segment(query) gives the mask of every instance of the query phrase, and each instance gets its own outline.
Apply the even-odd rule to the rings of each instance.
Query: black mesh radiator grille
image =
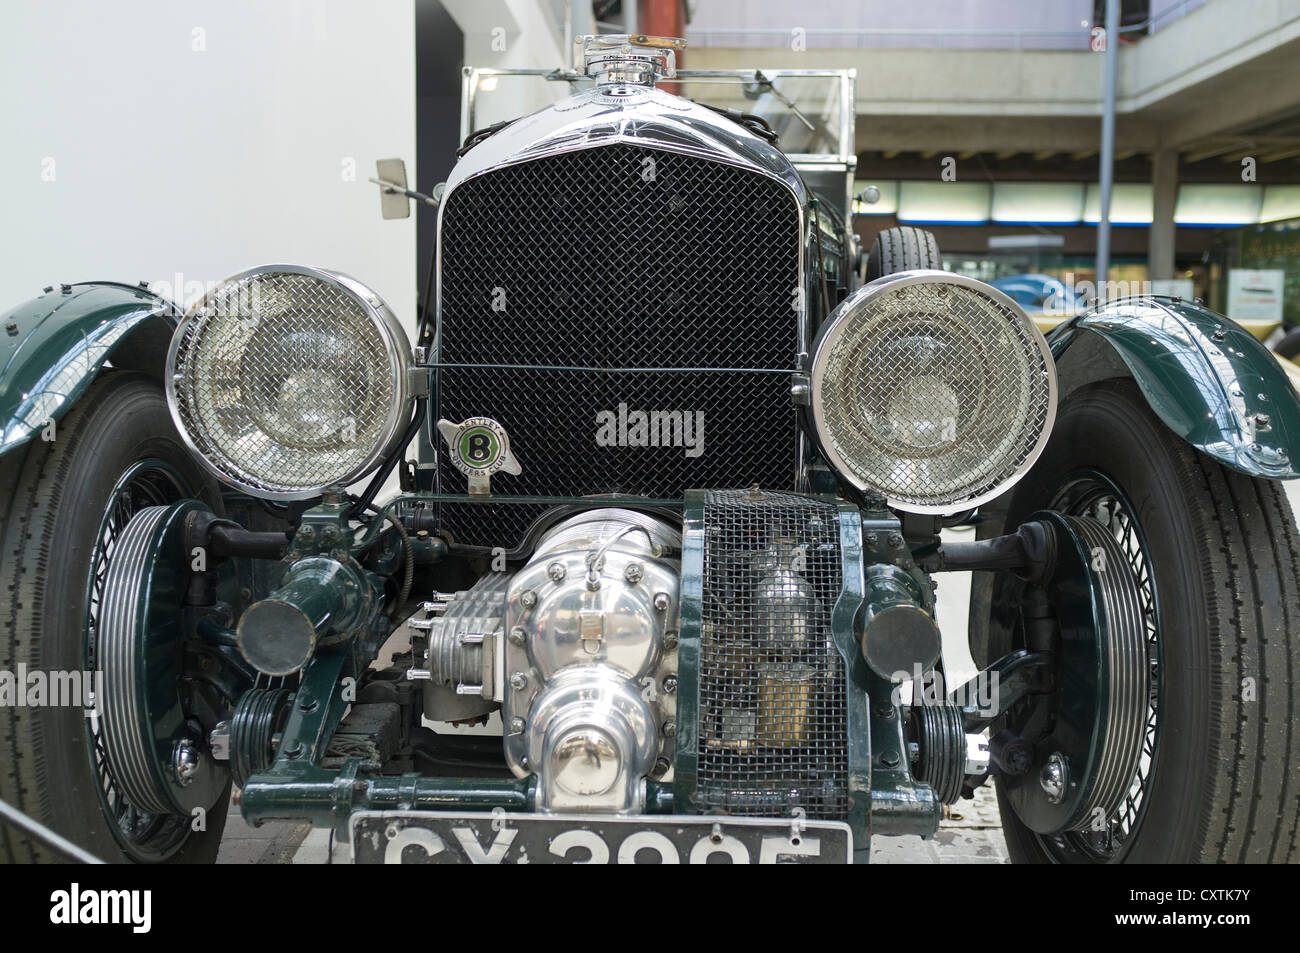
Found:
[[[749,815],[784,815],[801,806],[811,818],[843,819],[848,811],[847,692],[844,663],[832,637],[831,615],[841,590],[841,559],[837,507],[795,494],[737,491],[707,492],[702,516],[705,529],[700,643],[696,804],[702,809]]]
[[[750,485],[790,489],[797,467],[797,426],[787,374],[762,372],[792,368],[798,348],[796,293],[799,283],[799,213],[794,196],[783,184],[752,171],[681,154],[617,145],[560,154],[494,170],[468,180],[452,190],[442,215],[437,415],[455,421],[486,415],[504,424],[523,474],[493,476],[493,493],[564,496],[614,492],[672,499],[695,487]],[[462,544],[512,547],[544,506],[444,505],[441,524]],[[463,492],[466,482],[439,446],[438,481],[443,492]],[[642,442],[637,413],[659,413]],[[710,368],[710,372],[680,373],[669,368]],[[480,365],[526,365],[524,370]],[[614,368],[650,368],[612,374]]]

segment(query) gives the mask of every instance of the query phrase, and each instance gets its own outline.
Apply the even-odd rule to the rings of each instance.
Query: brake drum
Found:
[[[1024,775],[1001,777],[1002,789],[1019,817],[1032,830],[1041,834],[1103,828],[1123,805],[1142,758],[1150,694],[1146,623],[1137,579],[1124,549],[1102,522],[1086,517],[1069,517],[1053,512],[1040,512],[1029,518],[1051,524],[1057,531],[1057,561],[1045,588],[1059,627],[1055,693],[1039,696],[1013,711],[1006,726],[1033,745],[1033,765]]]
[[[96,636],[103,688],[97,706],[106,758],[112,775],[136,809],[155,814],[191,814],[195,808],[212,808],[230,780],[227,770],[215,762],[200,729],[187,721],[180,693],[183,658],[180,623],[192,555],[185,551],[185,521],[190,512],[208,510],[197,500],[183,500],[172,505],[142,508],[130,521],[118,539],[107,571]]]

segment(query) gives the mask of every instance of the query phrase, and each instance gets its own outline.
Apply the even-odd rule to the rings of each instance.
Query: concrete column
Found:
[[[1178,186],[1179,153],[1175,150],[1167,149],[1154,153],[1152,182],[1153,188],[1153,221],[1149,230],[1148,264],[1150,280],[1171,279],[1174,275],[1175,251],[1175,235],[1174,212]]]

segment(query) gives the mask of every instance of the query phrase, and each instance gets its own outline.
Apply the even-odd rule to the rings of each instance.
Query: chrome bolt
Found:
[[[1269,415],[1264,413],[1259,413],[1255,415],[1254,420],[1256,426],[1262,429],[1268,429],[1271,423],[1271,419]]]
[[[517,646],[523,646],[526,641],[526,635],[524,629],[520,626],[513,626],[509,631],[508,638],[511,643]]]
[[[627,582],[634,584],[640,581],[643,577],[644,572],[642,567],[639,563],[633,562],[627,565],[624,572],[624,576]]]
[[[547,568],[547,573],[550,579],[556,583],[563,581],[566,575],[566,570],[564,565],[557,561],[549,564]]]
[[[663,733],[665,737],[670,738],[674,737],[676,732],[676,726],[674,721],[667,721],[663,727]]]
[[[314,538],[315,534],[315,530],[313,526],[309,525],[305,525],[300,528],[299,533],[302,539],[307,540]]]
[[[1040,784],[1049,801],[1054,804],[1058,804],[1063,801],[1068,783],[1068,765],[1064,756],[1057,752],[1050,755],[1042,770],[1040,777]]]
[[[528,683],[528,678],[526,674],[522,672],[515,672],[510,677],[510,684],[513,689],[517,691],[521,691],[527,687]]]
[[[532,609],[537,604],[537,594],[532,590],[527,590],[521,594],[520,599],[521,604],[527,609]]]
[[[182,739],[177,745],[174,752],[174,767],[179,783],[183,786],[188,786],[193,782],[201,766],[201,756],[199,750],[191,739]]]
[[[664,649],[675,649],[678,645],[679,640],[678,633],[672,629],[664,633],[663,640]]]
[[[510,719],[509,730],[511,735],[519,735],[524,732],[526,725],[523,718],[517,716]]]
[[[230,726],[229,721],[220,721],[215,725],[208,738],[209,749],[216,760],[229,760],[229,750]]]
[[[1213,339],[1217,342],[1221,342],[1227,339],[1227,331],[1221,327],[1218,327],[1212,334]]]
[[[668,594],[664,592],[659,592],[654,595],[653,602],[654,608],[660,612],[664,612],[668,610],[671,604],[671,600]]]
[[[671,763],[665,758],[661,758],[657,760],[654,771],[655,773],[661,775],[667,772],[671,766]]]
[[[663,686],[663,691],[667,694],[675,694],[678,686],[678,678],[674,675],[670,675],[665,677],[662,684]]]

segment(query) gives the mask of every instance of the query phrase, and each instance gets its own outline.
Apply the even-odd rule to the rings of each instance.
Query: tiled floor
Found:
[[[977,789],[974,800],[962,800],[953,806],[954,816],[942,822],[936,836],[925,840],[916,836],[873,838],[871,857],[872,863],[901,864],[944,863],[951,864],[976,863],[1009,863],[1000,824],[995,796],[991,783]]]
[[[228,818],[217,862],[223,864],[286,864],[292,862],[302,843],[311,832],[311,825],[287,822],[267,823],[260,827],[254,827],[246,823],[236,810],[232,810]]]

